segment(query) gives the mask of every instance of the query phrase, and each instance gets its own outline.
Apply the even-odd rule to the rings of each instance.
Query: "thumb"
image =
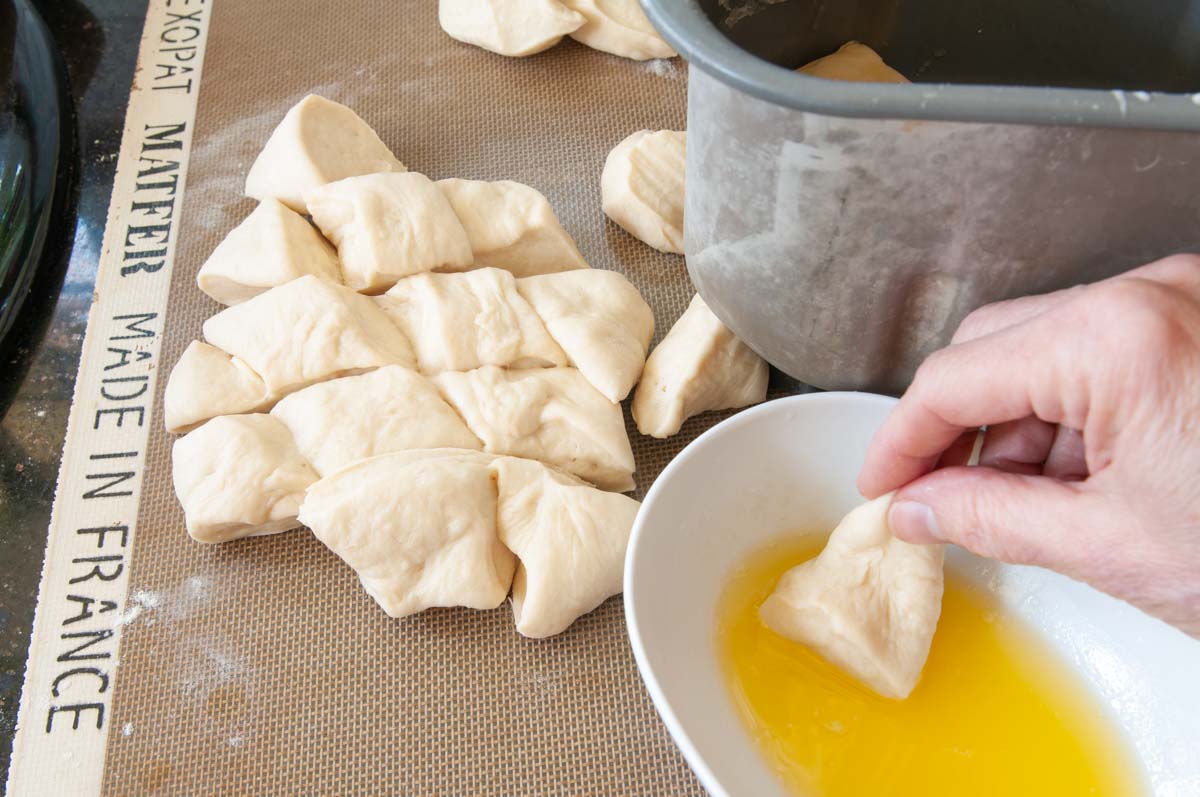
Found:
[[[912,543],[952,542],[980,556],[1018,564],[1035,564],[1066,572],[1077,570],[1077,560],[1089,546],[1079,544],[1083,530],[1106,525],[1096,498],[1080,488],[1080,483],[1067,483],[1044,477],[1009,473],[985,467],[954,467],[937,470],[910,483],[895,494],[889,512],[889,524],[896,537]]]

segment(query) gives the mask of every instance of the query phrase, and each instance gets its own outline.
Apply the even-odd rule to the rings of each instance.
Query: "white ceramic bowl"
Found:
[[[625,605],[631,643],[643,678],[661,716],[694,771],[711,795],[785,795],[736,713],[720,671],[714,640],[716,601],[731,571],[748,554],[795,527],[830,527],[861,499],[853,486],[871,436],[895,400],[861,393],[822,393],[777,400],[740,413],[697,438],[661,474],[647,496],[634,527],[626,564]],[[1157,797],[1200,796],[1200,642],[1086,586],[1041,569],[993,564],[953,549],[948,564],[992,592],[1006,608],[1037,629],[1090,686],[1127,733]]]

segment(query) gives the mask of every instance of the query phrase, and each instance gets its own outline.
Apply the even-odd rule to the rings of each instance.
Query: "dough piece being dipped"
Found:
[[[482,440],[486,451],[537,460],[549,464],[607,490],[623,492],[633,489],[634,459],[620,406],[603,397],[575,368],[544,368],[512,371],[488,366],[468,372],[447,372],[432,377],[448,402],[456,408],[472,432]]]
[[[492,266],[505,269],[520,277],[589,267],[570,236],[562,227],[546,197],[532,187],[512,181],[487,182],[452,178],[438,181],[437,185],[445,194],[467,233],[476,267]]]
[[[260,376],[244,362],[204,342],[192,341],[185,350],[169,375],[164,395],[164,418],[167,431],[174,433],[185,432],[216,416],[256,412],[269,406],[274,400]]]
[[[356,463],[318,481],[308,490],[299,518],[324,543],[356,571],[364,588],[390,617],[403,617],[435,606],[461,606],[478,609],[494,609],[506,599],[515,568],[515,557],[500,541],[497,531],[497,487],[489,456],[477,452],[442,449],[384,455]]]
[[[484,365],[515,367],[536,367],[568,365],[566,357],[529,304],[518,292],[512,274],[501,269],[486,268],[464,273],[450,274],[428,273],[402,280],[377,300],[383,310],[407,336],[414,346],[419,369],[425,373],[471,370]]]
[[[247,174],[245,194],[261,201],[273,197],[299,213],[308,213],[303,196],[304,192],[321,185],[357,175],[385,172],[404,172],[405,168],[365,121],[349,108],[320,96],[310,94],[290,109],[272,134]]]
[[[636,238],[656,249],[665,252],[683,254],[683,226],[686,159],[686,133],[668,130],[654,131],[642,130],[629,135],[608,154],[601,176],[602,209],[612,220]]]
[[[621,592],[626,546],[640,503],[624,495],[596,489],[530,460],[503,458],[494,463],[499,475],[498,529],[503,542],[520,560],[512,585],[512,601],[517,630],[525,636],[540,638],[560,633],[611,596]]]
[[[300,454],[287,428],[275,418],[265,414],[220,416],[176,441],[172,450],[174,488],[185,513],[187,532],[197,541],[211,543],[280,532],[298,526],[297,514],[306,489],[318,476]]]
[[[466,232],[445,196],[431,180],[419,173],[407,172],[357,176],[324,185],[305,192],[305,198],[315,223],[337,248],[345,284],[354,290],[370,293],[382,292],[404,277],[438,268],[453,270],[467,269],[473,262],[471,245]]]
[[[413,449],[456,448],[478,450],[483,446],[427,378],[403,366],[386,366],[369,372],[315,384],[285,397],[270,412],[291,430],[299,450],[322,477],[354,462],[378,455]]]
[[[642,371],[654,329],[653,313],[636,288],[620,273],[597,269],[590,269],[518,279],[517,288],[544,323],[549,333],[565,353],[569,361],[610,401],[619,402],[629,394]]]
[[[562,0],[565,5],[582,14],[586,21],[583,26],[569,34],[572,38],[592,48],[627,58],[638,60],[675,57],[677,54],[657,32],[645,15],[638,0]]]
[[[342,282],[335,250],[305,219],[276,200],[267,198],[217,246],[199,270],[196,284],[209,296],[224,305],[234,305],[250,299],[268,289],[308,274],[336,283]]]
[[[632,404],[632,413],[641,434],[663,439],[677,433],[686,419],[703,411],[744,407],[765,400],[770,370],[767,364],[719,321],[697,294],[684,313],[648,358]]]
[[[927,658],[940,614],[944,582],[943,545],[913,545],[894,538],[886,524],[891,493],[855,508],[837,525],[821,555],[784,573],[773,593],[760,607],[760,617],[775,632],[806,645],[883,696],[904,700],[917,684]]]
[[[811,62],[796,70],[804,74],[825,79],[858,82],[899,83],[909,83],[908,79],[885,63],[877,53],[869,47],[860,43],[851,41],[845,44],[834,53]]]
[[[412,367],[414,360],[409,342],[372,300],[345,287],[307,276],[269,290],[248,301],[226,309],[206,321],[202,327],[206,341],[246,362],[263,380],[269,392],[277,399],[310,384],[395,363]]]
[[[439,23],[444,31],[454,39],[506,56],[527,56],[541,52],[555,45],[567,34],[577,29],[585,23],[585,18],[556,0],[438,0]]]

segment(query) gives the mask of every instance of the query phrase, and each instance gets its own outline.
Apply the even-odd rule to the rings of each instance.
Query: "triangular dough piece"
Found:
[[[303,194],[312,188],[352,176],[384,172],[403,172],[406,168],[391,152],[370,126],[350,108],[320,96],[310,94],[291,108],[273,132],[247,174],[245,194],[261,201],[273,197],[299,213],[308,213]]]
[[[322,477],[352,463],[378,455],[413,449],[451,448],[480,449],[480,442],[427,378],[403,366],[386,366],[364,374],[340,378],[310,386],[282,399],[270,412],[291,430],[301,452]]]
[[[201,341],[192,341],[184,351],[169,375],[164,395],[164,418],[167,431],[174,433],[187,432],[212,417],[256,412],[269,407],[275,401],[260,376],[244,362],[215,347]]]
[[[630,135],[614,148],[607,156],[601,177],[602,210],[616,223],[639,240],[660,251],[678,254],[684,254],[683,230],[686,162],[686,132],[666,130],[658,131],[641,130]]]
[[[230,305],[241,303],[271,288],[309,274],[339,284],[341,277],[335,250],[304,218],[274,199],[266,199],[215,248],[197,273],[197,283],[201,290],[220,303]]]
[[[639,503],[626,496],[597,489],[528,459],[500,458],[494,463],[499,476],[499,533],[505,545],[521,560],[512,584],[513,611],[518,633],[539,639],[562,632],[576,620],[622,590],[625,552]]]
[[[244,303],[226,309],[206,321],[202,327],[206,341],[244,361],[264,380],[269,392],[277,398],[313,383],[386,365],[414,366],[413,352],[403,334],[369,297],[309,275],[269,290]]]
[[[478,609],[497,608],[507,596],[515,566],[514,556],[498,539],[496,524],[496,483],[490,456],[476,452],[443,449],[383,455],[350,466],[320,480],[310,488],[299,515],[316,536],[356,571],[364,588],[391,617],[403,617],[431,607],[463,606]]]
[[[654,314],[636,288],[621,273],[597,269],[590,269],[518,279],[517,288],[544,323],[546,328],[574,366],[610,401],[619,402],[627,396],[641,373],[654,331]]]
[[[632,404],[632,413],[641,434],[662,438],[676,434],[685,419],[705,411],[742,407],[763,401],[768,387],[769,371],[767,364],[719,321],[697,294],[687,309],[648,358]]]
[[[916,685],[927,658],[940,614],[944,578],[942,545],[913,545],[894,538],[886,524],[891,493],[855,508],[837,525],[821,555],[786,572],[759,611],[764,622],[777,633],[806,645],[883,696],[904,700]]]
[[[501,55],[519,57],[541,52],[557,44],[563,36],[584,25],[585,18],[556,0],[438,0],[439,22],[444,31],[454,39],[471,44]]]
[[[534,459],[549,464],[607,490],[626,491],[633,489],[634,459],[620,406],[606,399],[574,368],[550,368],[510,370],[490,366],[467,372],[447,372],[431,377],[447,400],[455,408],[490,453]]]
[[[876,52],[866,45],[853,41],[845,44],[834,53],[811,62],[796,70],[807,75],[826,79],[856,82],[900,83],[910,83],[905,76],[888,66]]]
[[[570,33],[571,37],[592,48],[635,60],[676,57],[677,53],[661,38],[644,13],[638,0],[563,0],[564,4],[583,15],[587,21],[583,26]]]
[[[446,196],[467,233],[474,256],[474,267],[492,266],[505,269],[518,277],[558,272],[588,267],[571,236],[564,230],[546,197],[532,187],[512,181],[487,182],[452,178],[438,181],[437,185]]]
[[[297,514],[306,489],[318,476],[300,454],[287,428],[275,418],[264,414],[220,416],[176,441],[172,450],[174,488],[184,511],[188,533],[197,541],[209,543],[223,542],[244,537],[281,532],[299,525]]]

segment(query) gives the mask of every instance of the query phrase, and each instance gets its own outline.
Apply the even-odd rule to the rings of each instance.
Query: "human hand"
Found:
[[[869,499],[898,488],[888,518],[895,535],[914,543],[952,542],[984,557],[1051,568],[1125,600],[1200,638],[1200,255],[1177,255],[1098,283],[982,307],[964,320],[950,346],[933,354],[920,367],[910,388],[874,437],[857,485]],[[978,467],[964,467],[979,426],[988,426]]]

